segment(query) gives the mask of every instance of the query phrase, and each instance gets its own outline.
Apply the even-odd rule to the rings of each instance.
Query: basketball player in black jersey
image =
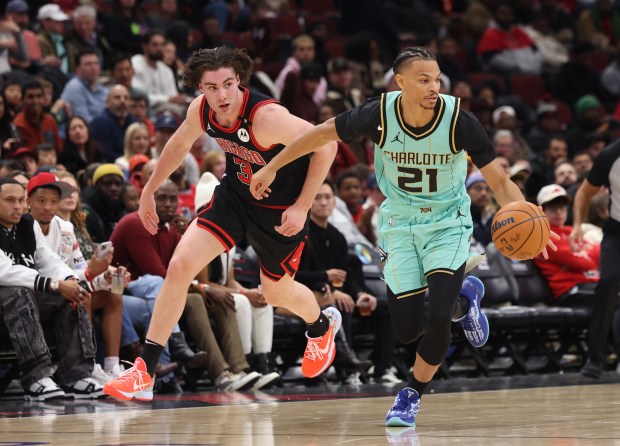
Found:
[[[197,87],[202,94],[191,103],[185,120],[166,145],[155,169],[141,195],[139,214],[146,229],[153,235],[158,231],[158,219],[155,209],[154,193],[166,178],[176,170],[196,139],[205,132],[217,141],[226,154],[226,174],[217,188],[211,201],[200,211],[183,236],[170,262],[164,284],[157,298],[142,355],[119,379],[107,383],[103,392],[120,399],[152,399],[153,373],[161,351],[183,310],[188,287],[197,274],[224,250],[228,250],[245,237],[260,257],[260,274],[263,293],[268,303],[291,310],[306,322],[308,342],[302,364],[302,373],[308,377],[318,376],[328,368],[335,356],[334,338],[341,325],[341,315],[333,308],[321,311],[311,291],[294,280],[306,236],[308,213],[317,192],[328,172],[337,151],[336,143],[329,143],[312,157],[305,156],[288,165],[271,185],[269,198],[257,202],[249,191],[252,174],[265,165],[298,135],[312,128],[311,124],[292,115],[275,100],[239,86],[251,75],[252,61],[244,50],[220,47],[195,51],[185,68],[185,84]]]

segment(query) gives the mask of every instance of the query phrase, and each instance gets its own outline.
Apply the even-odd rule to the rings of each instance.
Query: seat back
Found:
[[[518,289],[516,281],[512,275],[508,263],[508,259],[501,255],[493,243],[485,247],[486,259],[469,272],[469,274],[477,277],[482,281],[485,286],[485,296],[482,302],[483,306],[491,307],[508,304],[514,304],[517,299]]]
[[[535,264],[533,260],[526,260],[524,261],[511,261],[510,266],[513,274],[516,279],[518,286],[518,303],[522,305],[530,306],[538,304],[551,302],[552,294],[546,279]]]
[[[245,287],[250,288],[256,288],[260,283],[260,269],[258,256],[252,247],[250,246],[242,250],[238,245],[235,250],[234,263],[234,269],[235,279]]]

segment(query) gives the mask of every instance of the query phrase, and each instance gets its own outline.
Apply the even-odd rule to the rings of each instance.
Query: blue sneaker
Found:
[[[478,348],[484,346],[488,339],[490,330],[487,317],[482,311],[480,307],[483,296],[485,291],[483,283],[476,277],[472,276],[468,276],[463,282],[460,295],[466,298],[469,302],[469,309],[467,313],[463,318],[459,320],[463,328],[465,337],[471,345]]]
[[[415,418],[419,410],[420,404],[420,397],[417,391],[409,387],[404,387],[396,396],[393,407],[389,410],[386,416],[386,426],[393,427],[415,427]]]

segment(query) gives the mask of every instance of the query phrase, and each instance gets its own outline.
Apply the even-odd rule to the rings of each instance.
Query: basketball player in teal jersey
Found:
[[[495,157],[494,149],[482,126],[472,114],[459,109],[459,98],[438,94],[440,86],[440,69],[433,54],[421,47],[403,49],[394,62],[395,79],[401,91],[390,92],[369,100],[357,107],[329,120],[297,138],[253,176],[249,189],[257,200],[270,195],[269,187],[281,167],[331,141],[338,140],[350,141],[358,135],[369,137],[375,142],[375,169],[379,186],[387,199],[381,204],[378,231],[391,315],[396,336],[402,343],[410,343],[421,337],[418,347],[412,376],[404,389],[400,391],[386,418],[387,426],[414,426],[422,394],[449,350],[452,320],[461,320],[467,340],[476,347],[484,345],[489,333],[488,321],[479,308],[484,289],[479,279],[470,276],[463,281],[472,227],[470,200],[465,187],[467,164],[466,150],[487,181],[500,205],[525,200],[519,189],[507,176]],[[429,293],[429,302],[425,309],[424,298],[427,288]]]

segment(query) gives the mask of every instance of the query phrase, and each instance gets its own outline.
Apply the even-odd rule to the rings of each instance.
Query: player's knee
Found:
[[[167,277],[178,278],[184,278],[189,275],[193,279],[194,275],[193,272],[195,268],[192,259],[186,256],[174,255],[170,261],[167,270]]]
[[[411,343],[415,341],[424,333],[423,326],[410,323],[406,324],[396,324],[393,318],[393,330],[396,338],[398,342],[406,345]]]

